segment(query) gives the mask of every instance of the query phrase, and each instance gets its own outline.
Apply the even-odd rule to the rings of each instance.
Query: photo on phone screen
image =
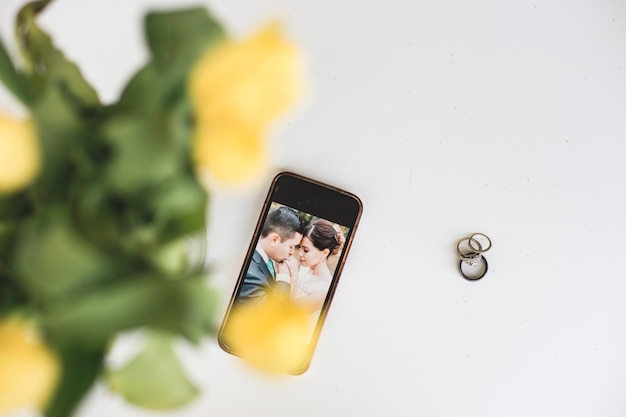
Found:
[[[306,332],[302,335],[304,353],[295,365],[286,366],[285,372],[299,374],[307,369],[343,267],[361,212],[361,201],[354,195],[327,185],[290,173],[281,173],[274,179],[267,197],[219,335],[220,344],[227,352],[246,357],[228,337],[232,311],[257,308],[267,304],[285,306],[285,311],[297,311],[306,317]],[[259,317],[266,313],[264,309],[254,313],[256,321],[248,321],[243,332],[261,336],[248,338],[259,345],[257,351],[252,350],[247,356],[253,356],[267,354],[266,334],[271,332],[275,323],[263,323]],[[280,362],[281,347],[275,350]],[[291,352],[281,352],[284,357],[289,357]],[[280,323],[280,317],[269,319]]]

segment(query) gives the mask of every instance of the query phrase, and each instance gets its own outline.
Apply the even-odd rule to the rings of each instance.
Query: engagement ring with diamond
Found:
[[[466,238],[462,239],[457,242],[457,250],[459,257],[459,271],[463,278],[470,281],[475,281],[484,277],[488,269],[488,264],[486,259],[482,254],[491,248],[492,244],[491,239],[486,235],[482,233],[475,233]]]

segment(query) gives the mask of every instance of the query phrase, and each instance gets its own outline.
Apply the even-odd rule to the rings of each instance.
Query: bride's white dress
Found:
[[[313,274],[309,267],[301,267],[298,276],[298,284],[297,284],[294,296],[296,302],[300,299],[318,291],[323,291],[325,294],[329,289],[332,278],[328,279],[319,278]],[[310,314],[311,326],[311,330],[313,330],[317,323],[321,309],[320,308]]]
[[[301,267],[299,271],[298,278],[298,283],[296,289],[295,296],[296,300],[311,294],[318,291],[328,291],[330,284],[330,280],[321,279],[313,275],[309,267]]]

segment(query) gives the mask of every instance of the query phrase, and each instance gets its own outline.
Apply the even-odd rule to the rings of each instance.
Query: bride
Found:
[[[306,225],[299,247],[298,255],[300,267],[296,282],[292,287],[292,299],[312,313],[319,312],[324,302],[332,279],[332,274],[327,263],[328,257],[339,254],[346,240],[340,229],[327,220],[318,219]]]

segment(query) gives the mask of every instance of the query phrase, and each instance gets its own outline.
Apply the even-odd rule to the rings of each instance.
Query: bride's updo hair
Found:
[[[343,247],[345,240],[345,238],[339,227],[334,226],[331,222],[323,219],[318,219],[308,224],[305,228],[303,235],[311,240],[312,244],[319,250],[329,249],[331,255],[335,255],[339,253]]]

